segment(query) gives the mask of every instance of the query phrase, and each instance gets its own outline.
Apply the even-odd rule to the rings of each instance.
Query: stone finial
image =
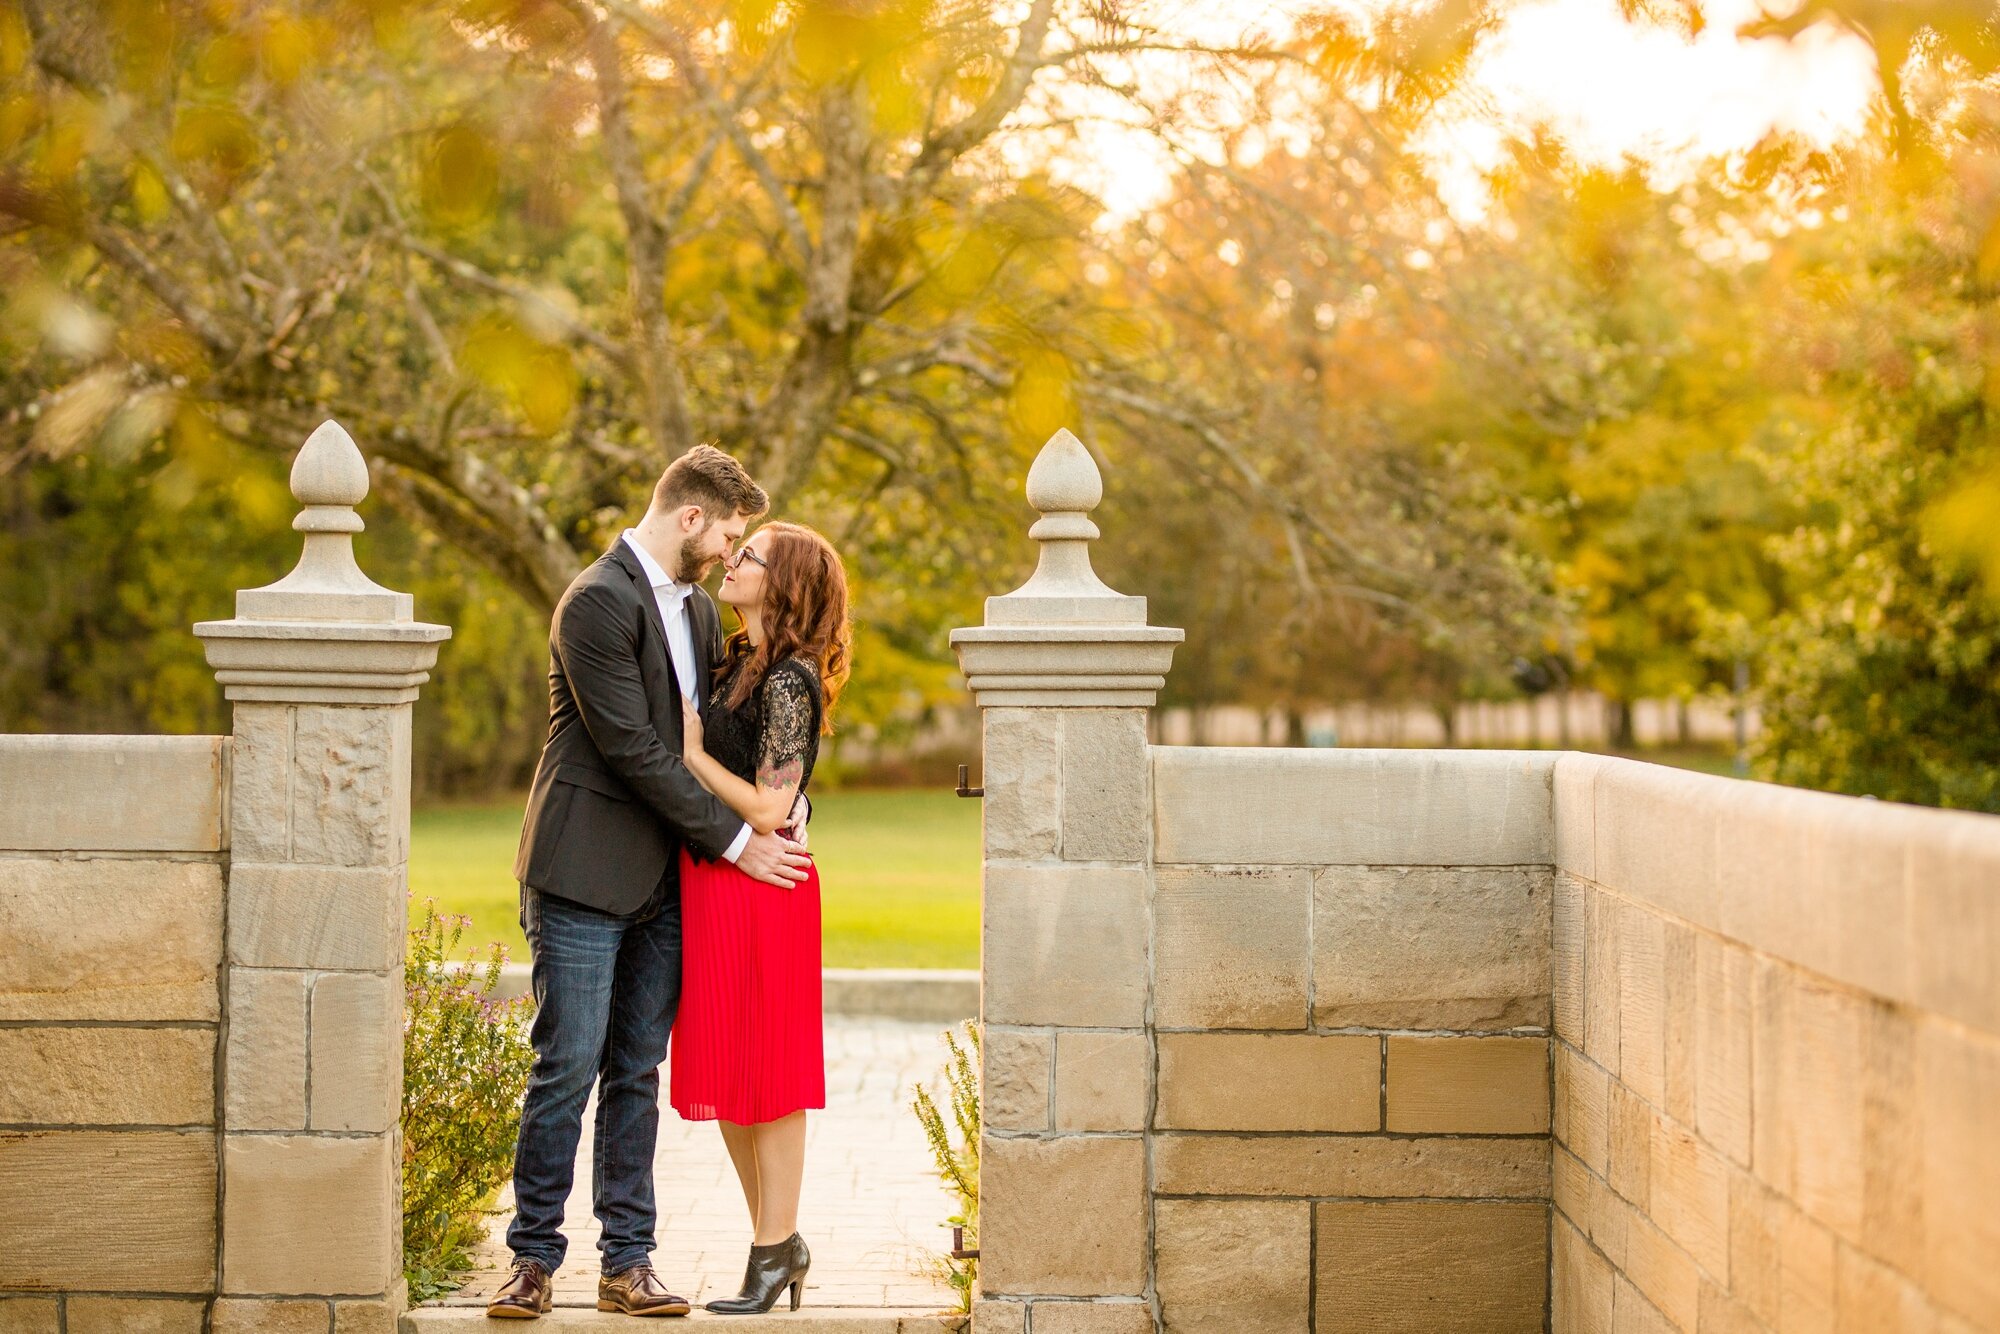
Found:
[[[354,441],[336,421],[319,425],[300,450],[290,474],[291,491],[303,507],[291,526],[305,537],[296,568],[276,583],[236,593],[236,618],[195,626],[228,699],[274,702],[393,703],[413,701],[449,628],[414,621],[412,595],[384,588],[367,577],[356,564],[352,537],[366,526],[354,508],[369,491],[369,468]]]
[[[1118,593],[1102,582],[1092,567],[1088,545],[1101,535],[1090,514],[1103,499],[1102,479],[1097,464],[1079,440],[1067,429],[1059,429],[1043,447],[1028,473],[1026,489],[1029,502],[1042,514],[1028,534],[1042,545],[1037,569],[1025,585],[1011,593],[986,601],[987,625],[1068,624],[1145,624],[1146,599]]]
[[[244,620],[394,621],[411,619],[413,598],[378,586],[360,570],[353,552],[353,535],[366,527],[354,508],[369,492],[367,464],[351,436],[336,422],[328,419],[315,430],[299,452],[290,475],[291,492],[303,507],[291,526],[305,535],[303,551],[295,570],[274,584],[237,593],[237,615]]]
[[[1011,593],[987,599],[985,625],[953,631],[951,638],[968,683],[981,707],[1150,707],[1156,697],[1183,631],[1146,624],[1146,598],[1121,594],[1104,584],[1092,568],[1088,545],[1101,535],[1090,514],[1103,497],[1103,482],[1095,461],[1077,438],[1067,430],[1058,430],[1044,446],[1027,475],[1027,497],[1041,515],[1028,534],[1042,545],[1037,568],[1025,584]]]

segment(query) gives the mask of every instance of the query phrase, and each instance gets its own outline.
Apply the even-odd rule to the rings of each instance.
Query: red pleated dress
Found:
[[[682,851],[680,865],[683,936],[681,996],[670,1044],[670,1102],[683,1119],[758,1124],[825,1105],[821,977],[821,910],[818,868],[789,890],[756,881],[727,862],[702,860]],[[739,776],[755,783],[757,768],[801,764],[801,791],[816,753],[820,714],[819,682],[812,664],[796,658],[773,666],[762,688],[737,711],[724,707],[730,684],[726,678],[703,711],[705,744],[710,754]]]

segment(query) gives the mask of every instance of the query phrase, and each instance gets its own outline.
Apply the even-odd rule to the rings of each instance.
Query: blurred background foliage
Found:
[[[1666,185],[1646,163],[1588,164],[1548,132],[1514,137],[1473,215],[1447,206],[1424,145],[1508,4],[1461,0],[1312,9],[1220,41],[1196,39],[1162,7],[1114,0],[270,0],[0,0],[0,727],[16,730],[220,730],[223,706],[188,628],[291,563],[286,460],[320,419],[340,418],[372,458],[363,563],[455,631],[420,712],[419,781],[430,793],[503,792],[525,781],[543,732],[546,615],[569,578],[634,519],[664,461],[703,439],[736,451],[772,490],[778,513],[825,529],[854,570],[860,646],[847,726],[893,739],[957,698],[944,634],[1026,573],[1022,477],[1041,440],[1067,424],[1111,467],[1099,568],[1190,633],[1167,702],[1305,707],[1362,697],[1436,705],[1573,683],[1620,700],[1724,691],[1744,664],[1763,709],[1759,774],[1816,787],[2000,810],[2000,115],[1992,5],[1945,0],[1777,5],[1755,31],[1781,40],[1832,27],[1866,40],[1882,80],[1870,130],[1833,148],[1775,137]],[[1172,164],[1163,199],[1137,212],[1053,167],[1113,119]],[[1631,22],[1699,31],[1698,2],[1623,3]]]

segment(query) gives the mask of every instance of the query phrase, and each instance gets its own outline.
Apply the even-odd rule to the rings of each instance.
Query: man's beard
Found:
[[[685,584],[698,584],[709,574],[718,558],[704,553],[700,548],[705,533],[685,537],[677,553],[676,567],[673,573],[676,581]]]

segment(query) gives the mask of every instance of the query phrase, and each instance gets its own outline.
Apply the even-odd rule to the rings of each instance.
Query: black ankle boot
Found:
[[[781,1292],[790,1288],[790,1310],[797,1311],[801,1304],[803,1283],[810,1265],[810,1256],[802,1237],[796,1232],[784,1241],[766,1246],[752,1246],[741,1292],[736,1298],[708,1302],[705,1309],[717,1314],[761,1314],[771,1310]]]

